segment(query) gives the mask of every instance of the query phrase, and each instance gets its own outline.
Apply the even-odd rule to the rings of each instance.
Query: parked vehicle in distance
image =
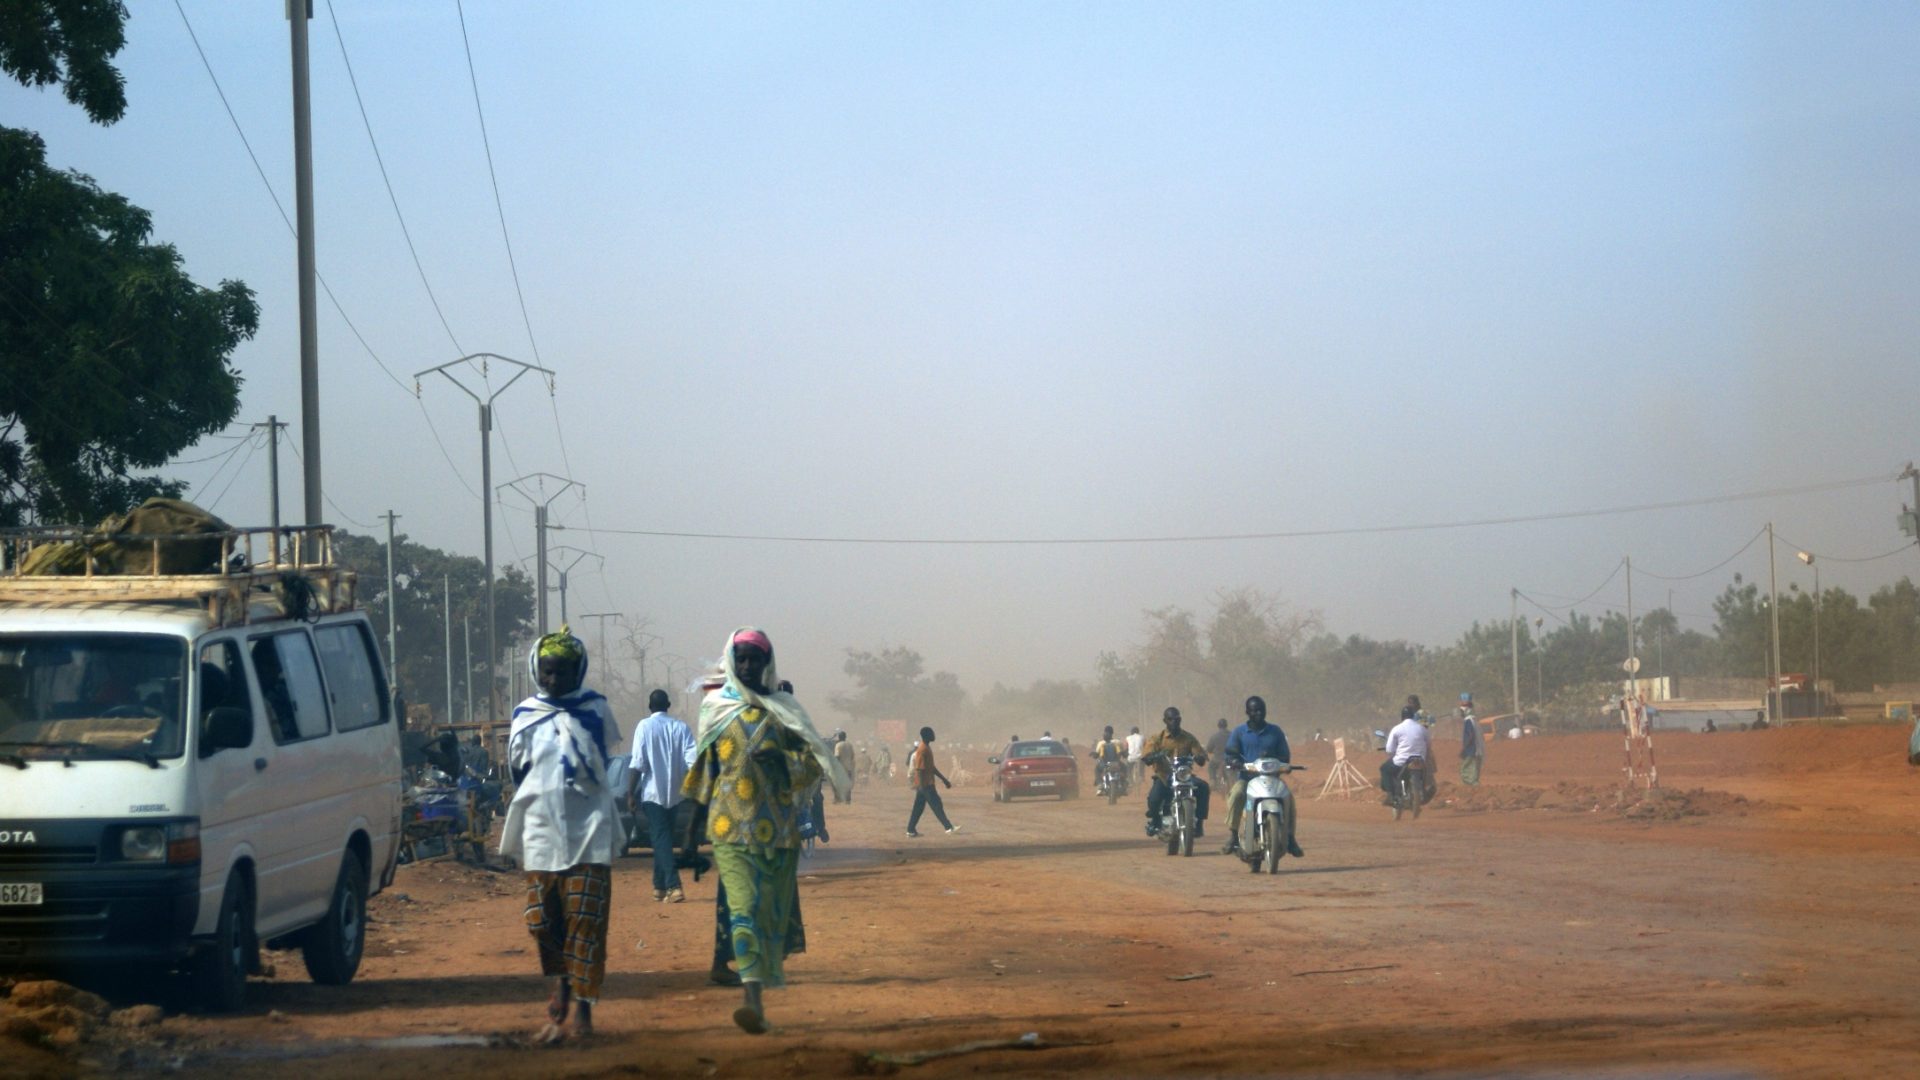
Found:
[[[1079,797],[1078,765],[1069,746],[1056,741],[1043,739],[1010,743],[999,756],[989,758],[989,763],[996,766],[992,781],[993,798],[998,803],[1024,797],[1054,797],[1062,800]]]
[[[260,947],[301,947],[309,975],[320,984],[346,984],[357,971],[365,944],[367,898],[392,882],[401,826],[401,756],[388,680],[368,617],[355,607],[353,575],[334,571],[329,527],[233,530],[216,521],[192,541],[212,549],[189,570],[94,572],[96,553],[114,544],[139,554],[151,540],[155,567],[177,536],[119,535],[103,539],[67,530],[7,529],[10,571],[0,581],[0,972],[142,967],[185,970],[203,1007],[225,1012],[244,1004],[247,975],[260,972]],[[70,543],[85,554],[85,572],[21,573],[23,549],[58,550]]]

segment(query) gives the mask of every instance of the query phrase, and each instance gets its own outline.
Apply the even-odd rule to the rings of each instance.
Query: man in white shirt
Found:
[[[1387,760],[1380,766],[1381,786],[1383,792],[1390,792],[1402,769],[1410,760],[1418,756],[1428,767],[1422,772],[1423,786],[1422,804],[1433,795],[1430,734],[1426,726],[1420,722],[1412,705],[1403,708],[1401,721],[1389,732],[1386,742]]]
[[[685,899],[674,851],[674,808],[682,801],[681,786],[696,745],[687,724],[667,713],[671,700],[663,689],[654,689],[649,698],[650,715],[635,729],[628,779],[628,799],[637,799],[651,836],[654,900],[679,904]]]
[[[1132,772],[1132,779],[1134,783],[1140,782],[1144,774],[1144,767],[1141,758],[1145,740],[1138,727],[1134,725],[1125,740],[1127,751],[1127,761]]]

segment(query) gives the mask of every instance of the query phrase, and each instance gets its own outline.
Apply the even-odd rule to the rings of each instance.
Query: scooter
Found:
[[[1264,758],[1242,764],[1242,768],[1248,779],[1238,841],[1240,856],[1256,874],[1264,868],[1268,874],[1276,874],[1279,860],[1293,840],[1296,820],[1296,804],[1284,779],[1286,773],[1306,769],[1304,765],[1284,763],[1275,758]]]
[[[1191,856],[1197,827],[1197,799],[1193,771],[1194,767],[1193,758],[1186,756],[1174,756],[1168,760],[1171,776],[1170,784],[1171,794],[1165,810],[1156,825],[1155,837],[1166,840],[1166,855]]]

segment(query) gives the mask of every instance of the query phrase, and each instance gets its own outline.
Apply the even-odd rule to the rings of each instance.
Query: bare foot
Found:
[[[568,1033],[569,1037],[576,1038],[586,1038],[593,1035],[592,1014],[592,1006],[590,1002],[582,1000],[575,1002],[573,1014]]]

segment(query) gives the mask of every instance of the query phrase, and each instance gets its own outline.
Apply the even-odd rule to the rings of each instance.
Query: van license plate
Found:
[[[42,883],[31,882],[29,883],[0,883],[0,906],[36,906],[44,904]]]

